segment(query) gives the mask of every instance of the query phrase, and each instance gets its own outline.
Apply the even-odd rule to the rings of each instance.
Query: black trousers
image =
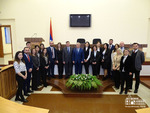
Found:
[[[98,71],[97,64],[92,64],[92,69],[93,75],[97,76],[98,75]]]
[[[66,62],[65,65],[65,75],[68,76],[72,75],[72,66],[73,66],[71,62]]]
[[[48,69],[43,68],[41,69],[42,77],[41,75],[42,79],[42,82],[44,86],[47,86],[46,78],[47,76]]]
[[[132,74],[131,76],[130,74],[129,81],[129,89],[132,89],[133,82],[133,74],[135,74],[135,79],[136,81],[135,86],[135,90],[138,90],[140,82],[140,71],[134,71]]]
[[[36,90],[38,86],[38,85],[39,80],[38,82],[39,77],[38,79],[39,75],[39,71],[35,69],[33,69],[32,74],[32,90]]]
[[[82,63],[80,62],[76,62],[75,65],[75,74],[81,74],[82,72]]]
[[[58,71],[59,77],[62,77],[63,73],[63,62],[59,62],[58,65]]]
[[[129,72],[121,72],[121,91],[125,90],[124,89],[124,82],[126,82],[126,86],[125,91],[127,92],[129,88],[129,75],[130,77]]]
[[[114,70],[113,73],[114,77],[115,87],[119,89],[120,83],[120,72],[118,70]]]
[[[100,67],[101,63],[97,63],[97,75],[100,75]]]
[[[41,70],[39,67],[39,70],[37,72],[37,86],[41,85],[41,73],[42,75]]]
[[[27,70],[27,78],[24,83],[23,90],[24,90],[24,94],[28,93],[29,89],[30,91],[30,86],[31,76],[31,72],[28,72]]]
[[[54,67],[55,63],[53,62],[56,60],[54,60],[50,62],[49,67],[49,73],[48,71],[49,75],[48,73],[49,77],[51,76],[54,76]]]
[[[24,99],[24,97],[22,93],[23,89],[24,83],[25,80],[20,76],[17,74],[16,73],[16,78],[18,85],[17,94],[16,92],[16,97],[18,100],[19,96],[23,101]],[[25,75],[25,72],[21,73]]]
[[[90,63],[89,62],[85,62],[84,65],[86,74],[89,74],[89,65]]]

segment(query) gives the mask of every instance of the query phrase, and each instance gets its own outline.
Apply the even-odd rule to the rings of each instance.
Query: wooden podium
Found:
[[[30,48],[34,48],[35,45],[39,45],[46,40],[42,39],[44,38],[38,37],[35,38],[31,37],[25,37],[24,40],[25,38],[25,42],[29,42],[27,41],[31,42],[32,47]]]

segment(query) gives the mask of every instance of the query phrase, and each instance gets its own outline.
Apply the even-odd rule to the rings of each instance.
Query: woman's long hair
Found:
[[[88,49],[90,49],[90,44],[87,40],[85,43],[85,44],[88,43],[89,47],[88,45]],[[84,45],[84,51],[86,47]]]
[[[119,49],[119,44],[115,44],[114,48],[113,52],[116,52],[117,49],[115,48],[117,45]]]
[[[20,64],[20,58],[19,60],[18,56],[21,52],[23,56],[23,54],[22,51],[17,51],[15,55],[15,57],[14,61],[15,61],[19,62],[17,63]],[[21,61],[24,62],[24,59],[22,57]]]
[[[58,51],[58,46],[60,43],[60,50],[62,50],[62,46],[61,42],[58,42],[57,45],[57,49]]]
[[[43,48],[43,50],[41,54],[42,57],[44,57],[44,51],[45,49],[48,50],[45,48]],[[46,51],[46,57],[48,57],[48,53]]]
[[[33,56],[33,50],[35,50],[35,57],[37,54],[36,49],[34,48],[32,49],[31,50],[31,56]]]

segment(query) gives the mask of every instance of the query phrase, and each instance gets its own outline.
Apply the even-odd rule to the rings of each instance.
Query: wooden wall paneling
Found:
[[[9,72],[9,82],[10,80],[9,86],[10,92],[9,97],[15,96],[13,95],[15,94],[17,89],[16,84],[16,77],[15,70],[12,68],[10,68],[8,72]]]
[[[10,83],[9,78],[8,70],[4,71],[2,73],[2,77],[3,83],[2,81],[3,93],[3,97],[5,98],[9,98],[10,94],[10,90],[9,83]]]
[[[2,84],[3,80],[2,82],[2,76],[0,72],[0,96],[3,96],[3,89]]]

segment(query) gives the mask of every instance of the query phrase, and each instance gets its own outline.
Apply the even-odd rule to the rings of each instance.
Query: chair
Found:
[[[78,37],[77,42],[81,43],[85,43],[85,39],[81,38],[79,38]]]
[[[100,38],[96,38],[94,39],[93,40],[93,44],[97,44],[97,42],[100,42],[102,45],[102,43]]]

